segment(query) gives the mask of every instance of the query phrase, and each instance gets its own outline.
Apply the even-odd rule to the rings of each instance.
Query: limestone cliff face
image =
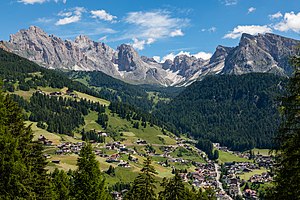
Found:
[[[263,35],[261,34],[254,36],[247,34],[243,34],[240,41],[239,46],[231,50],[225,60],[225,65],[222,73],[241,74],[253,72],[274,73],[285,75],[290,75],[292,71],[291,67],[289,64],[289,57],[296,54],[295,47],[300,44],[300,41],[280,36],[273,34],[268,33]]]
[[[119,75],[115,66],[114,68],[113,62],[116,58],[117,55],[116,51],[103,43],[94,42],[85,36],[78,36],[74,41],[64,40],[52,35],[48,35],[41,29],[35,26],[31,26],[28,30],[21,30],[17,33],[10,36],[9,42],[3,42],[3,45],[12,52],[35,62],[47,68],[55,68],[75,70],[83,70],[88,71],[95,70],[99,70],[114,76]]]
[[[282,75],[290,75],[292,71],[288,61],[290,56],[295,54],[295,48],[300,42],[296,40],[272,34],[261,34],[254,36],[247,34],[243,34],[237,47],[230,47],[218,46],[214,54],[209,60],[205,60],[191,56],[183,55],[176,56],[173,60],[167,60],[163,63],[158,63],[154,59],[139,55],[137,51],[130,45],[122,44],[116,50],[101,42],[94,42],[86,36],[80,35],[74,41],[62,39],[53,35],[49,35],[35,25],[26,30],[21,30],[17,33],[10,36],[10,40],[0,42],[0,47],[37,63],[47,68],[73,70],[92,71],[94,70],[103,72],[118,79],[137,84],[158,84],[166,86],[175,85],[186,85],[207,75],[212,74],[241,74],[255,72],[276,73]]]

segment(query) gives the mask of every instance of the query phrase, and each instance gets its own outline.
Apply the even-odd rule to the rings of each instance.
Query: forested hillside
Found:
[[[269,74],[249,74],[240,76],[228,75],[206,77],[203,81],[197,82],[188,87],[179,95],[166,105],[160,105],[156,112],[157,116],[168,125],[169,129],[178,133],[187,133],[193,137],[209,139],[213,142],[218,142],[235,150],[243,150],[250,149],[254,147],[263,148],[269,148],[273,146],[273,138],[279,124],[279,113],[277,107],[279,103],[278,99],[284,92],[283,88],[287,81],[285,78]]]
[[[152,85],[135,85],[129,84],[117,79],[111,77],[102,72],[98,71],[86,72],[73,72],[75,71],[67,73],[71,79],[79,81],[94,89],[99,92],[100,96],[104,97],[110,101],[121,101],[126,104],[133,105],[147,112],[151,111],[153,107],[153,99],[149,98],[149,92],[157,94],[159,98],[166,98],[173,97],[177,94],[183,89],[179,88],[174,88],[170,87],[166,88]]]

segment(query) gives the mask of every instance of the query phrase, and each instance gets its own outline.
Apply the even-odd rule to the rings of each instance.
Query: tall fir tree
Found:
[[[156,187],[155,184],[156,182],[154,177],[157,173],[154,168],[151,164],[151,157],[146,157],[148,158],[144,161],[144,165],[142,169],[141,168],[141,172],[136,178],[132,186],[129,191],[125,194],[124,200],[154,200],[156,199],[156,195],[155,191]]]
[[[298,54],[291,59],[291,62],[294,67],[294,75],[290,78],[288,88],[288,94],[282,100],[282,104],[281,109],[283,116],[282,121],[277,140],[279,144],[279,148],[276,153],[277,155],[277,166],[275,170],[275,175],[274,182],[275,186],[272,190],[268,196],[269,199],[279,200],[280,199],[300,199],[300,145],[299,147],[300,141],[300,51],[298,48]]]
[[[62,199],[67,200],[71,199],[70,193],[71,189],[71,183],[70,176],[64,171],[56,168],[52,174],[51,173],[52,179],[53,195],[53,199],[56,200],[60,200]]]
[[[105,181],[99,167],[99,163],[96,159],[94,152],[93,154],[93,149],[90,143],[88,143],[81,149],[79,157],[77,163],[78,168],[74,174],[74,185],[73,189],[72,194],[76,199],[81,200],[91,200],[89,199],[98,200],[107,200],[111,198],[105,187]]]
[[[185,187],[181,177],[180,176],[178,172],[176,172],[174,177],[166,181],[163,181],[162,185],[164,188],[164,190],[160,192],[159,197],[160,200],[186,200],[190,198],[189,194]]]
[[[30,126],[25,128],[24,120],[21,109],[7,96],[5,96],[0,90],[0,175],[0,199],[51,199],[51,190],[49,178],[45,169],[47,163],[42,153],[42,145],[32,141],[33,135]]]

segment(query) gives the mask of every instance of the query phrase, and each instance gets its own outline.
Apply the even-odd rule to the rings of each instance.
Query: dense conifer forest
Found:
[[[280,119],[278,109],[279,101],[279,97],[283,94],[287,79],[285,78],[270,74],[249,74],[240,76],[226,75],[206,77],[203,81],[196,82],[187,88],[169,103],[159,105],[155,114],[160,119],[166,124],[168,128],[176,133],[187,133],[191,136],[197,138],[208,139],[214,142],[220,142],[222,145],[227,146],[234,150],[244,150],[251,149],[255,147],[262,148],[269,148],[273,147],[274,141],[272,140],[278,127]]]

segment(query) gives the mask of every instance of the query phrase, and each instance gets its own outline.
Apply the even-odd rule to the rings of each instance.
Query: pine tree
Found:
[[[151,160],[150,157],[146,157],[148,158],[144,161],[144,165],[142,169],[141,168],[141,172],[136,178],[132,186],[129,191],[125,194],[124,200],[154,200],[156,199],[156,195],[154,190],[156,189],[154,175],[157,174],[157,173],[154,168],[151,164]]]
[[[214,150],[213,159],[216,160],[219,158],[219,151],[218,150]]]
[[[300,91],[300,49],[298,53],[291,61],[294,66],[294,73],[289,82],[288,89],[288,95],[282,99],[282,105],[281,109],[283,114],[282,121],[277,140],[280,146],[277,152],[277,161],[278,165],[275,170],[276,174],[274,183],[276,184],[273,190],[272,188],[273,193],[269,194],[269,198],[274,200],[285,199],[300,199],[300,164],[299,166],[300,158]]]
[[[15,102],[13,102],[7,95],[6,98],[0,90],[0,170],[0,199],[51,199],[51,194],[50,181],[45,169],[47,163],[42,153],[43,149],[41,145],[35,142],[32,142],[33,135],[30,126],[25,128],[22,112]]]
[[[98,200],[103,200],[110,199],[110,197],[106,190],[105,185],[105,181],[102,175],[99,167],[99,163],[96,159],[92,146],[89,143],[81,149],[79,157],[77,163],[78,168],[74,174],[74,187],[72,192],[75,199],[82,200],[91,200],[89,199]]]
[[[70,178],[65,171],[61,170],[59,170],[56,168],[52,174],[51,173],[52,179],[53,195],[53,199],[61,200],[62,199],[67,200],[71,198],[70,193],[71,185]]]
[[[161,200],[184,200],[189,198],[188,195],[187,191],[185,187],[181,177],[180,177],[179,173],[176,172],[174,177],[169,180],[165,182],[163,182],[162,187],[163,185],[164,189],[161,193],[160,191],[159,198]]]

